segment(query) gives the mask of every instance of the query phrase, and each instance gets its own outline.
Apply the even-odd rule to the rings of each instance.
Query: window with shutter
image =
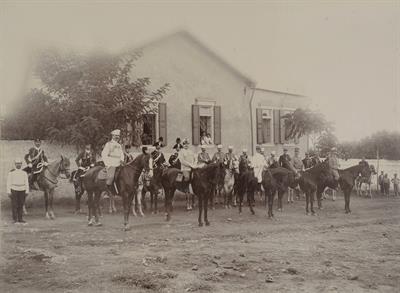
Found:
[[[222,139],[221,122],[221,106],[214,106],[214,144],[220,144],[222,143]]]
[[[257,108],[256,110],[257,130],[257,144],[267,144],[272,143],[272,135],[273,131],[272,127],[273,127],[272,123],[273,117],[272,110],[270,109]]]
[[[199,145],[200,143],[200,106],[198,105],[192,105],[192,144],[195,145]]]
[[[163,137],[164,146],[165,145],[167,145],[167,107],[166,103],[159,103],[158,108],[158,113],[159,131],[159,137]]]

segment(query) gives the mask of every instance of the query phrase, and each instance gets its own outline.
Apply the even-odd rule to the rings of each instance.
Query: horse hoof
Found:
[[[311,214],[308,212],[306,212],[306,215],[309,216]]]
[[[252,215],[255,215],[255,211],[253,209],[251,212]]]
[[[315,216],[318,215],[314,212],[311,213],[312,216]]]
[[[130,230],[130,226],[128,225],[124,225],[123,230],[124,231],[129,231]]]
[[[199,222],[198,226],[201,227],[203,226],[203,223],[201,222]]]
[[[319,210],[323,210],[323,207],[318,207]]]
[[[205,224],[206,226],[210,226],[210,222],[208,221],[206,221]]]
[[[102,223],[100,222],[95,222],[94,225],[95,226],[97,227],[102,226]]]
[[[46,217],[45,215],[46,219],[51,219],[50,214],[48,213],[46,213]]]

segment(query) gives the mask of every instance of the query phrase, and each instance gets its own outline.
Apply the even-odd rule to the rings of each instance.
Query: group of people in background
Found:
[[[391,180],[388,175],[388,174],[383,171],[381,171],[381,173],[378,178],[378,183],[381,194],[384,195],[389,196],[390,194],[390,185],[393,184],[394,196],[399,196],[399,190],[400,180],[397,175],[397,173],[396,172]]]

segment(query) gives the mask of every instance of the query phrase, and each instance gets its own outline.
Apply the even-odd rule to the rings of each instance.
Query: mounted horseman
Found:
[[[34,147],[30,148],[28,153],[24,156],[27,166],[24,170],[29,174],[30,174],[29,179],[29,184],[31,189],[38,190],[40,189],[37,181],[38,175],[42,172],[44,167],[48,165],[48,160],[45,154],[43,149],[41,147],[41,140],[38,138],[34,140]]]
[[[102,159],[105,165],[107,172],[107,176],[106,181],[107,189],[110,195],[114,194],[113,184],[115,175],[117,168],[124,164],[125,155],[121,145],[119,142],[120,136],[120,130],[116,129],[111,132],[111,140],[106,143],[101,154]]]
[[[75,161],[77,165],[78,169],[74,174],[73,176],[73,180],[79,183],[79,186],[82,187],[81,178],[86,172],[90,168],[95,166],[96,162],[96,156],[94,152],[92,150],[91,144],[86,144],[85,146],[85,150],[80,153],[79,154]]]
[[[182,180],[185,182],[190,182],[192,178],[191,170],[198,168],[197,163],[195,155],[191,149],[189,147],[189,141],[185,138],[182,144],[184,148],[178,153],[178,157],[181,164],[181,171],[184,179]],[[194,196],[193,191],[190,184],[188,185],[188,189],[186,192],[187,206],[187,210],[191,210],[193,209],[194,201]],[[189,192],[191,195],[191,201],[189,198]]]

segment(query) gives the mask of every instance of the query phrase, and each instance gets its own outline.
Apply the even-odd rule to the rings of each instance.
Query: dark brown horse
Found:
[[[149,176],[152,176],[152,160],[149,154],[141,154],[128,164],[121,167],[115,179],[116,186],[122,199],[124,212],[124,230],[129,230],[129,214],[131,209],[132,201],[138,187],[138,180],[143,169],[149,172]],[[83,185],[88,194],[89,216],[89,226],[95,225],[96,226],[100,226],[98,211],[100,198],[102,192],[107,191],[106,180],[99,178],[99,172],[104,168],[100,167],[94,167],[87,172],[83,178]]]
[[[253,207],[254,203],[254,195],[256,191],[260,191],[260,187],[258,183],[257,178],[255,177],[253,169],[244,169],[239,173],[238,177],[238,183],[236,186],[236,190],[238,197],[238,204],[239,214],[243,213],[242,212],[242,208],[244,195],[246,194],[248,205],[251,212],[254,216],[255,212]]]
[[[313,167],[304,171],[300,172],[300,177],[298,180],[299,185],[301,189],[306,195],[306,214],[309,215],[309,207],[310,205],[311,214],[315,216],[315,212],[313,207],[314,199],[314,195],[317,194],[317,199],[320,201],[322,194],[326,187],[335,188],[337,187],[338,182],[335,182],[333,173],[327,161],[319,163]],[[323,206],[318,206],[321,208]]]
[[[341,188],[344,194],[345,204],[345,213],[351,213],[350,206],[350,196],[352,191],[355,184],[355,180],[360,173],[363,178],[369,178],[371,175],[371,169],[367,162],[364,162],[357,165],[341,170],[339,170],[339,176],[340,174],[339,183]]]
[[[274,217],[273,210],[273,202],[276,194],[278,191],[278,210],[282,210],[282,198],[284,194],[288,191],[288,187],[293,187],[297,185],[294,172],[285,168],[281,167],[275,168],[269,168],[264,171],[262,177],[262,184],[265,192],[266,202],[268,205],[268,217],[270,218]]]
[[[58,182],[58,178],[61,173],[65,174],[68,179],[70,175],[70,162],[68,158],[61,156],[57,161],[51,162],[48,166],[44,167],[42,172],[39,175],[37,180],[40,188],[44,193],[45,204],[46,218],[50,219],[54,219],[55,217],[53,210],[53,202],[54,192]]]
[[[211,163],[201,168],[193,169],[190,183],[192,187],[194,194],[197,195],[198,199],[199,212],[198,219],[199,226],[203,226],[202,217],[203,207],[204,209],[204,220],[206,225],[210,224],[208,220],[208,203],[217,183],[216,180],[220,177],[222,172],[224,172],[224,168],[222,163]],[[171,218],[173,197],[177,186],[180,182],[176,182],[176,180],[181,171],[178,169],[172,168],[164,169],[161,180],[165,193],[165,201],[166,219],[168,222]]]

